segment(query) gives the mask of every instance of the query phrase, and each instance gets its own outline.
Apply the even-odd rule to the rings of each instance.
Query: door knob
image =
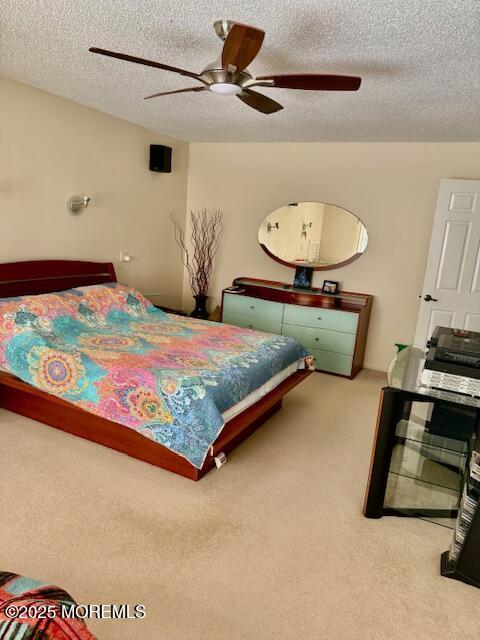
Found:
[[[433,301],[435,302],[439,300],[434,298],[429,294],[428,294],[424,296],[424,300],[428,302]]]

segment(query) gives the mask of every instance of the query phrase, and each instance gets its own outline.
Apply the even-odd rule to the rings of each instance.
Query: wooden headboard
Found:
[[[0,264],[0,298],[47,293],[66,290],[71,288],[117,281],[114,267],[112,263],[103,263],[67,260],[38,260]]]

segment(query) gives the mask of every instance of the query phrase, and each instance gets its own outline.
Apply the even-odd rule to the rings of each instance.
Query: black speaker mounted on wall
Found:
[[[159,145],[150,145],[150,156],[149,169],[156,172],[171,173],[171,168],[172,148],[167,146]]]

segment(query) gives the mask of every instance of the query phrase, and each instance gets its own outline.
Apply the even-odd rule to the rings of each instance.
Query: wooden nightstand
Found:
[[[169,313],[182,316],[186,316],[189,315],[181,310],[174,309],[167,307],[159,305],[154,305],[156,308],[166,312],[167,313]]]

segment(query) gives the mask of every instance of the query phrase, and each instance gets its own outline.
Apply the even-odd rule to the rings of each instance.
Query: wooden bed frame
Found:
[[[23,382],[11,374],[0,372],[0,407],[28,417],[67,432],[98,443],[194,480],[198,480],[214,466],[214,456],[221,452],[228,453],[254,431],[269,417],[281,408],[283,396],[310,374],[311,370],[302,370],[294,373],[258,401],[227,422],[214,444],[201,469],[196,468],[184,458],[163,446],[120,424],[97,416]],[[76,287],[117,281],[113,264],[79,261],[43,260],[0,264],[0,298],[56,292]]]

